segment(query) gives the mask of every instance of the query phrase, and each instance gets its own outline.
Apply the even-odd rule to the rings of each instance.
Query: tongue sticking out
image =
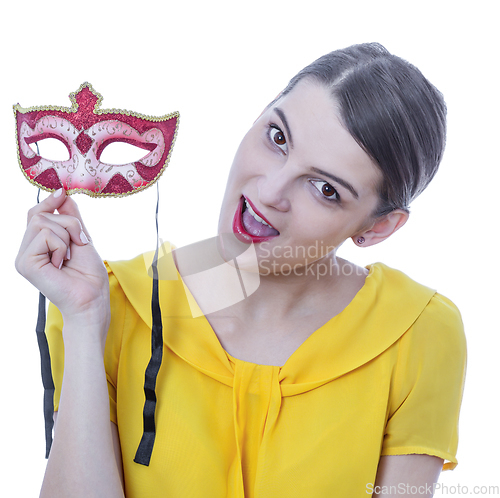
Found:
[[[247,208],[243,213],[242,218],[244,227],[247,232],[252,235],[260,237],[266,237],[279,235],[279,232],[275,229],[256,220],[249,211]]]

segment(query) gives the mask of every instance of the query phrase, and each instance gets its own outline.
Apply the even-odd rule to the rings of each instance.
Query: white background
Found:
[[[37,496],[45,467],[41,380],[35,332],[37,293],[14,269],[14,259],[23,234],[27,211],[36,201],[37,190],[26,181],[17,164],[12,105],[18,102],[23,106],[48,105],[69,106],[68,94],[88,80],[104,97],[102,108],[115,107],[152,115],[162,115],[177,110],[181,113],[179,134],[169,166],[160,181],[160,236],[182,246],[214,235],[227,172],[240,139],[260,112],[301,68],[327,51],[366,41],[379,41],[393,52],[415,64],[444,93],[449,109],[449,133],[447,151],[440,171],[430,188],[413,204],[410,222],[391,239],[376,247],[361,250],[348,241],[339,254],[362,265],[381,260],[451,298],[461,308],[468,338],[469,361],[460,428],[459,464],[455,471],[444,473],[440,481],[450,486],[500,485],[496,448],[500,445],[498,415],[499,294],[497,288],[499,160],[498,42],[495,1],[477,0],[473,2],[428,0],[409,2],[384,0],[347,2],[321,1],[232,1],[64,2],[27,0],[2,4],[0,16],[1,58],[0,133],[2,159],[1,244],[3,267],[1,310],[3,324],[0,349],[2,457],[0,496]],[[155,242],[154,216],[156,187],[125,199],[91,199],[81,194],[76,199],[102,258],[127,259],[152,248]]]

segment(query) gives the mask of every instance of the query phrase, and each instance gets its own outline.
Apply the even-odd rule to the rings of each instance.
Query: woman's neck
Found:
[[[249,316],[266,318],[288,319],[318,312],[324,308],[341,311],[347,306],[364,284],[368,271],[340,258],[331,253],[325,257],[307,266],[294,269],[289,275],[278,274],[260,275],[259,289],[237,304],[240,313]]]

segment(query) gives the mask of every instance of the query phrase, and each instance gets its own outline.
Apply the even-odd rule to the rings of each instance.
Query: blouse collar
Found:
[[[262,368],[279,369],[277,377],[280,383],[282,396],[296,395],[316,388],[362,366],[382,353],[397,341],[414,323],[430,301],[435,291],[413,281],[402,272],[392,269],[381,263],[376,263],[367,267],[369,272],[364,285],[347,307],[308,337],[290,357],[283,367],[258,366]],[[164,344],[178,356],[203,373],[229,386],[233,385],[234,365],[222,347],[207,319],[203,315],[193,319],[189,302],[193,299],[176,270],[170,252],[171,248],[167,245],[164,260],[160,262],[160,298],[162,314]],[[147,270],[149,262],[154,255],[149,253],[128,261],[121,261],[108,263],[130,303],[147,326],[151,329],[151,293],[152,279]]]

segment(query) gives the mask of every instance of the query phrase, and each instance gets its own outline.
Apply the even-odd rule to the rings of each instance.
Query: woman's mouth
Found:
[[[250,243],[250,242],[257,243],[269,240],[275,237],[279,236],[279,231],[274,228],[252,204],[249,200],[242,196],[238,205],[233,221],[233,231],[238,239],[243,242]]]

